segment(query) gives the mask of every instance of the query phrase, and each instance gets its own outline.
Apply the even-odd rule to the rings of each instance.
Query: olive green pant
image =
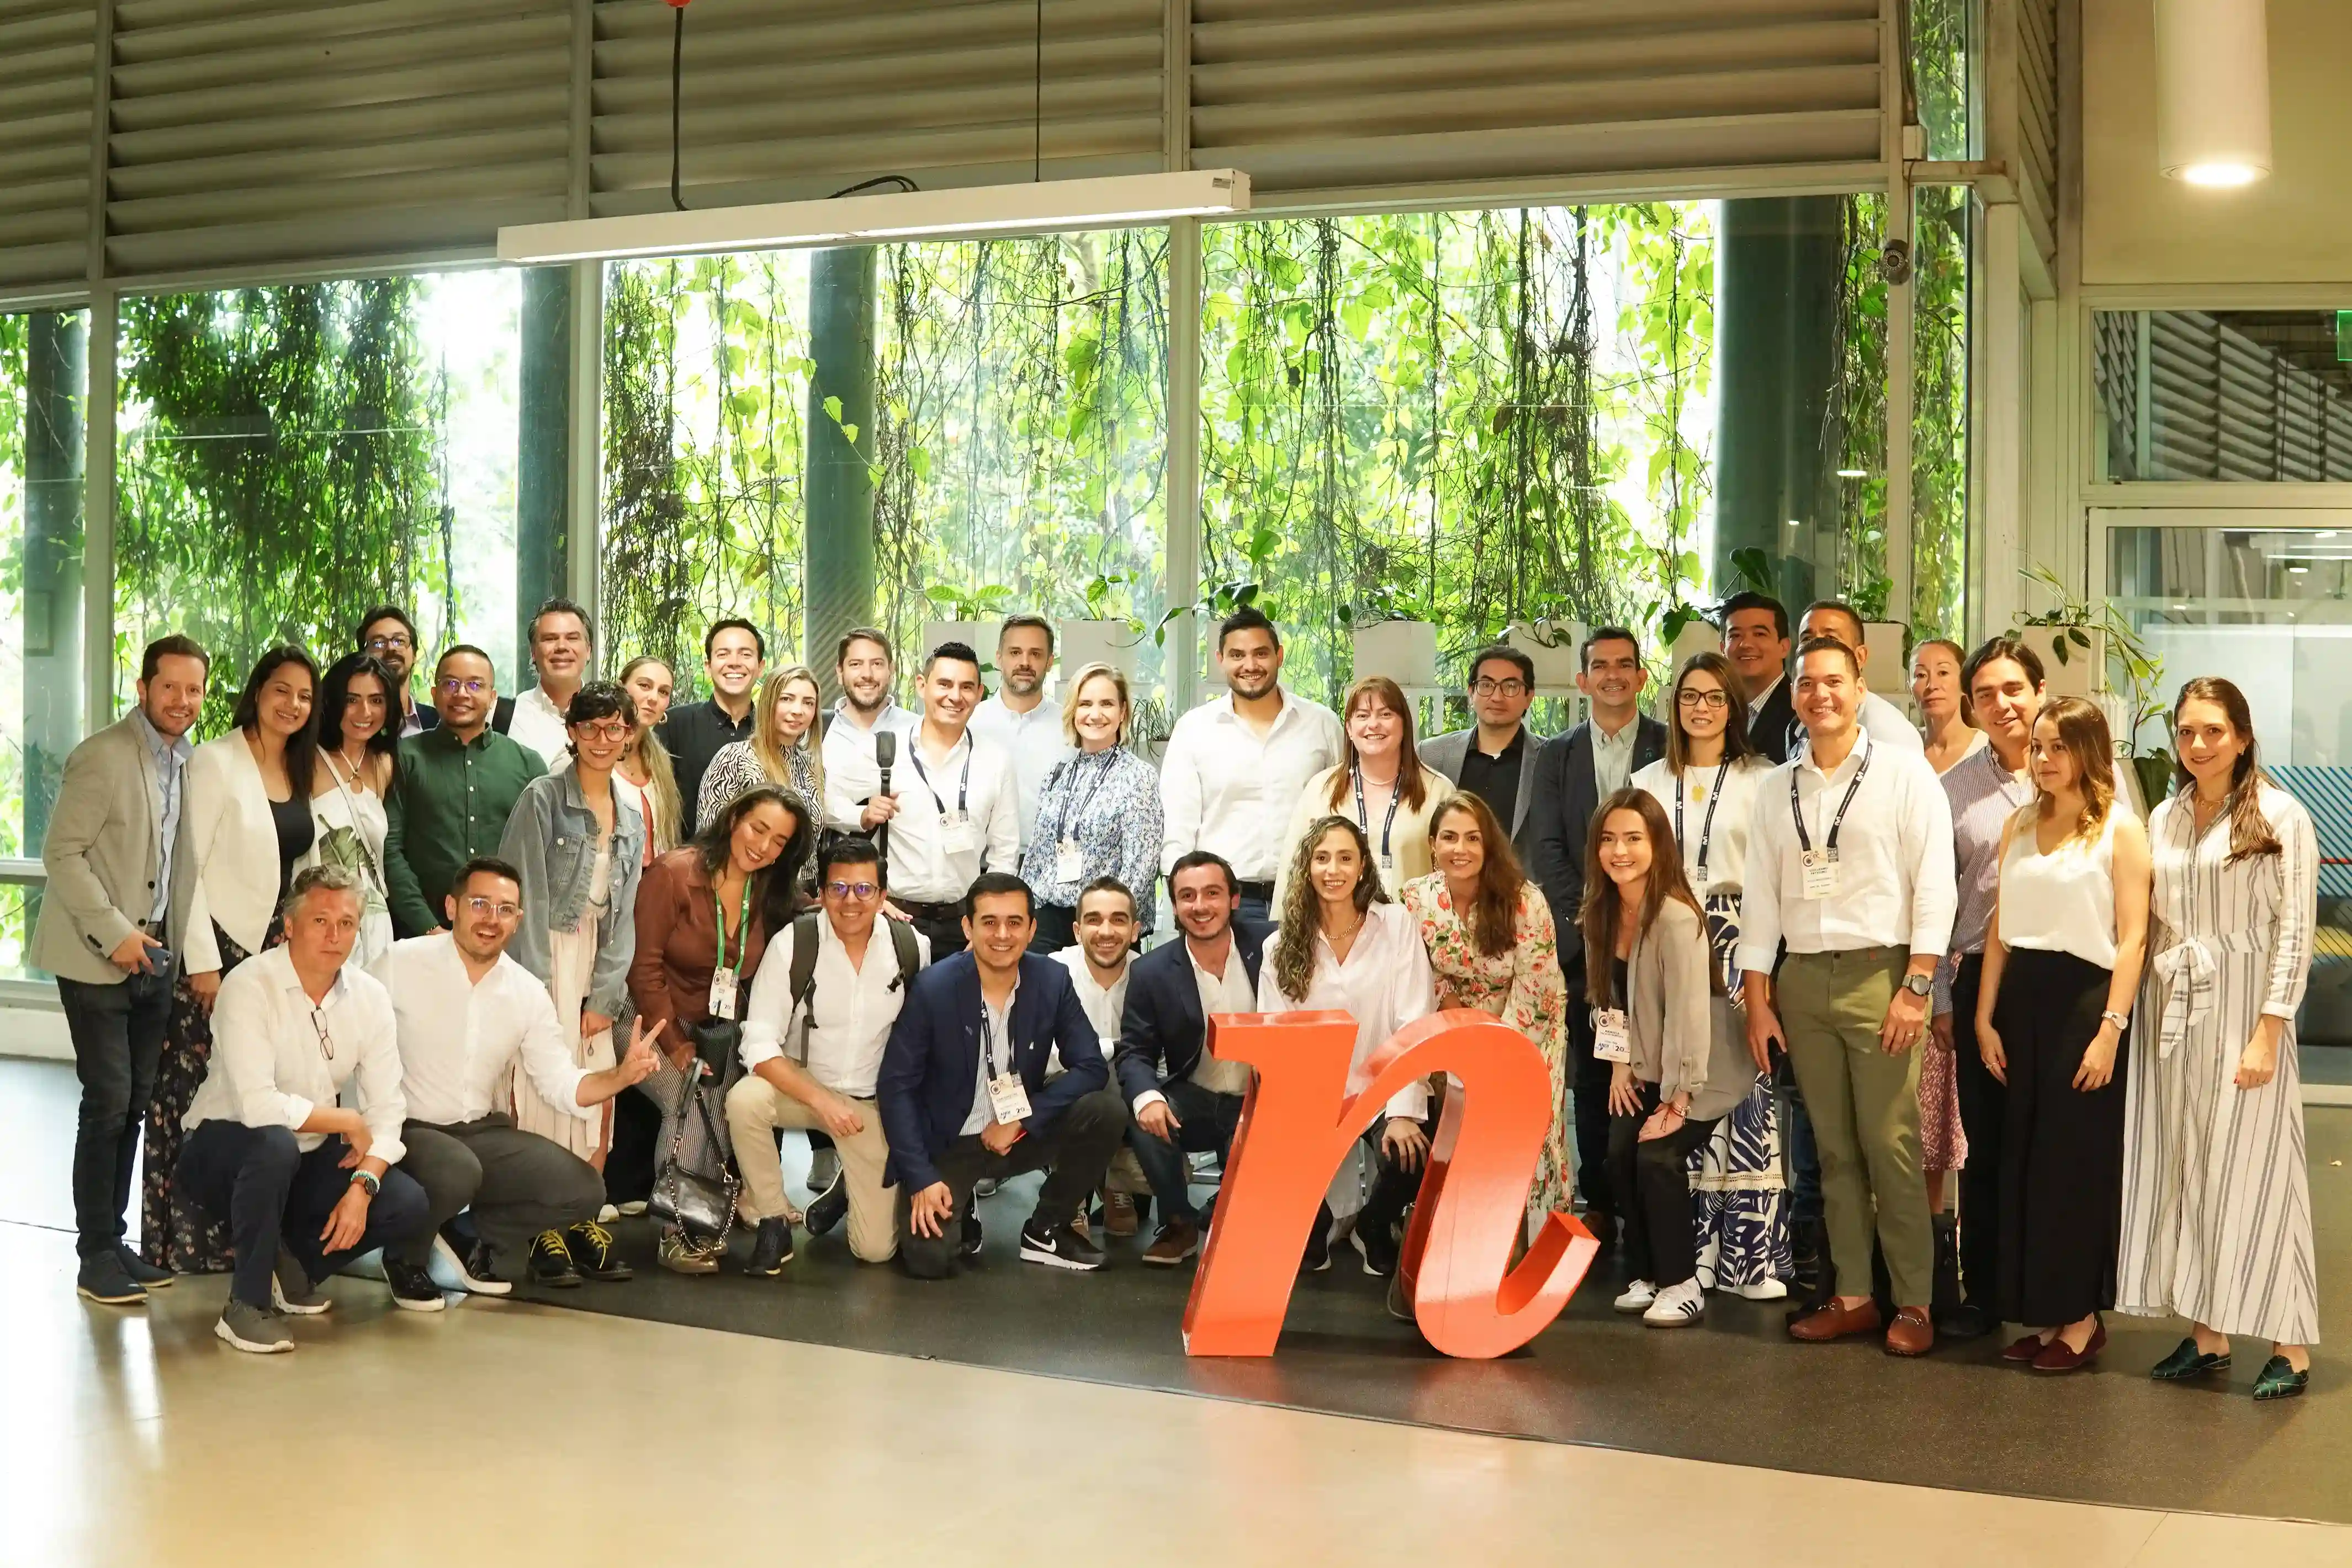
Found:
[[[1775,983],[1789,1055],[1811,1119],[1820,1158],[1824,1209],[1839,1296],[1873,1295],[1873,1235],[1875,1228],[1897,1306],[1927,1306],[1932,1299],[1933,1234],[1920,1161],[1919,1044],[1891,1056],[1881,1047],[1880,1028],[1909,962],[1907,950],[1886,947],[1836,952],[1787,955]]]

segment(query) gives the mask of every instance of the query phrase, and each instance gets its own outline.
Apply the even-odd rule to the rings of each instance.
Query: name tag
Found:
[[[941,817],[942,849],[949,855],[976,854],[980,847],[977,825],[967,812],[951,812]]]
[[[1592,1015],[1595,1036],[1594,1054],[1597,1059],[1616,1063],[1629,1063],[1631,1058],[1628,1016],[1625,1010],[1613,1008],[1594,1008]]]
[[[1018,1074],[1008,1072],[996,1077],[988,1081],[992,1121],[1001,1124],[1012,1124],[1025,1121],[1031,1115],[1031,1108],[1024,1083]]]
[[[1085,855],[1082,847],[1075,841],[1065,838],[1056,845],[1055,879],[1058,883],[1072,884],[1082,880],[1085,869]]]
[[[709,1013],[715,1020],[734,1021],[738,1016],[738,975],[731,968],[714,971],[709,995]]]
[[[1839,888],[1840,866],[1837,851],[1826,849],[1816,849],[1802,853],[1802,896],[1808,900],[1820,900],[1832,896]]]

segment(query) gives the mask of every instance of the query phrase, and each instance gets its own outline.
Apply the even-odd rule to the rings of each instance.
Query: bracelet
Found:
[[[378,1194],[380,1191],[380,1181],[373,1174],[362,1170],[354,1170],[349,1184],[364,1186],[371,1198]]]

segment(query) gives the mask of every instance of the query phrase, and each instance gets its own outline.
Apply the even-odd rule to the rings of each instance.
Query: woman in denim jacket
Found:
[[[599,681],[574,692],[566,713],[571,762],[525,787],[509,818],[499,852],[522,872],[523,913],[508,952],[549,986],[562,1027],[578,1066],[593,1072],[614,1066],[613,1024],[626,998],[626,975],[635,954],[635,902],[645,858],[646,826],[636,807],[613,786],[614,768],[630,746],[636,725],[635,703],[619,686]],[[611,1107],[598,1124],[584,1123],[571,1112],[545,1105],[518,1067],[512,1087],[515,1124],[566,1147],[601,1170],[611,1140]]]

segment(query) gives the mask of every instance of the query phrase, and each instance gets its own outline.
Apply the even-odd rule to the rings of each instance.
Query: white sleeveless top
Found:
[[[2096,840],[2071,838],[2049,854],[2039,853],[2031,819],[2014,828],[2009,853],[2000,870],[1997,914],[2000,941],[2008,948],[2065,952],[2100,968],[2112,969],[2116,958],[2116,913],[2112,865],[2112,838],[2123,807],[2113,804]]]

